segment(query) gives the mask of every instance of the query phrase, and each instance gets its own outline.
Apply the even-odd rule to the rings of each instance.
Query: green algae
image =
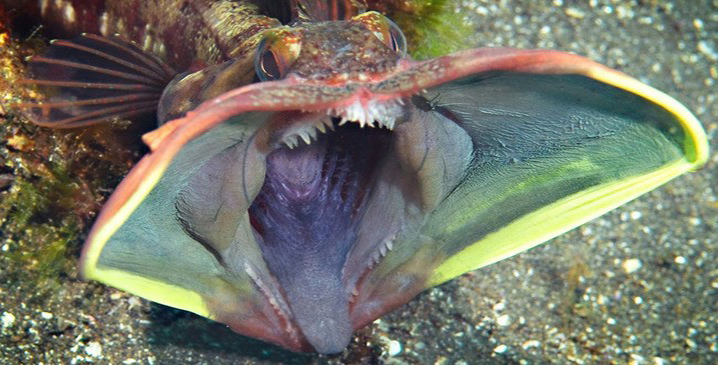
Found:
[[[138,155],[136,147],[127,147],[125,138],[114,139],[116,133],[105,127],[74,132],[54,131],[31,124],[14,105],[20,101],[32,99],[37,91],[17,83],[25,74],[22,58],[38,52],[43,43],[36,39],[20,42],[12,38],[0,25],[0,35],[4,43],[0,50],[0,238],[0,262],[4,269],[4,280],[10,282],[27,281],[39,294],[57,289],[63,275],[74,276],[76,259],[83,235],[109,193],[129,168]]]
[[[9,260],[10,264],[21,270],[13,270],[24,274],[18,280],[29,279],[37,289],[54,288],[59,282],[60,272],[72,270],[72,247],[77,244],[83,224],[77,216],[68,214],[57,207],[61,204],[65,204],[71,195],[72,185],[66,170],[62,167],[55,167],[48,170],[37,166],[3,142],[3,155],[8,155],[12,157],[5,161],[4,168],[12,171],[12,181],[8,189],[0,194],[0,230],[3,238],[2,247],[4,260]],[[6,119],[3,134],[7,135],[7,124],[11,126],[15,123]]]
[[[370,8],[383,12],[397,23],[406,35],[410,54],[417,60],[423,60],[436,57],[460,50],[465,47],[465,39],[473,34],[473,30],[464,19],[463,15],[456,11],[455,2],[444,0],[415,0],[411,1],[391,0],[370,2]]]
[[[44,130],[30,126],[28,130],[33,130],[31,143],[19,150],[6,142],[16,140],[27,140],[28,136],[22,134],[23,128],[17,128],[17,123],[28,123],[20,119],[6,118],[2,131],[3,142],[0,146],[1,154],[7,156],[3,168],[11,171],[12,181],[5,191],[0,192],[0,229],[3,239],[3,258],[16,265],[24,278],[30,280],[40,289],[54,289],[61,275],[72,273],[83,234],[106,198],[106,194],[97,194],[97,190],[109,192],[126,170],[127,164],[116,167],[109,163],[93,163],[92,150],[68,150],[74,136]],[[88,166],[97,166],[96,171]],[[9,139],[8,132],[14,133]]]
[[[38,287],[56,284],[61,272],[72,270],[72,248],[76,247],[81,230],[84,224],[78,216],[62,211],[60,204],[66,204],[74,192],[66,170],[60,167],[50,170],[53,176],[42,178],[25,178],[22,173],[15,175],[15,180],[0,202],[0,229],[3,233],[5,257],[26,270],[30,270],[32,279]]]

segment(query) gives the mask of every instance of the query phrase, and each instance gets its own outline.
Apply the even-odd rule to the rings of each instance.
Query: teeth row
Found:
[[[297,131],[283,138],[282,142],[291,149],[297,147],[302,139],[308,146],[314,140],[316,140],[318,136],[317,132],[326,133],[327,129],[334,131],[334,126],[330,118],[321,118],[320,121],[317,125],[309,126],[304,126]]]
[[[401,105],[404,105],[404,99],[400,99],[393,101],[383,102],[369,101],[367,105],[363,105],[358,101],[346,107],[336,108],[328,110],[329,115],[340,117],[341,119],[339,123],[340,126],[351,121],[359,123],[362,128],[366,126],[373,127],[384,127],[389,129],[393,129],[397,118],[400,114],[402,110]]]
[[[378,102],[371,100],[365,105],[357,101],[346,107],[333,108],[326,111],[330,117],[336,117],[340,118],[339,125],[341,126],[349,122],[354,122],[359,123],[360,127],[382,127],[393,130],[396,120],[402,111],[402,106],[406,102],[402,99],[383,102]],[[334,128],[331,118],[321,118],[318,124],[311,126],[306,125],[299,127],[297,131],[292,131],[286,136],[282,138],[282,142],[292,149],[298,146],[301,139],[308,145],[317,139],[317,132],[326,133],[327,129],[333,130]]]
[[[245,270],[248,276],[253,280],[260,290],[265,296],[274,309],[278,312],[284,314],[278,303],[274,297],[269,291],[264,284],[259,278],[259,277],[249,265],[245,263]]]
[[[392,236],[385,238],[383,242],[380,245],[379,250],[374,253],[367,266],[367,271],[372,269],[378,264],[380,260],[388,254],[393,248],[393,243],[396,238],[396,234],[392,235]],[[355,299],[359,294],[355,284],[347,292],[350,298],[349,299],[350,303],[353,303]]]
[[[393,129],[396,120],[389,118],[380,120],[370,119],[369,120],[361,119],[356,120],[360,125],[361,129],[366,126],[374,128],[377,127],[385,127],[389,129]],[[338,123],[340,127],[348,122],[355,120],[346,116],[342,116],[340,122]]]
[[[372,259],[369,265],[369,269],[371,269],[384,257],[393,249],[393,242],[396,236],[391,236],[393,237],[386,238],[381,244],[378,251],[377,251],[372,255]]]
[[[287,315],[288,311],[285,303],[278,303],[274,296],[271,293],[264,283],[260,280],[258,275],[254,271],[250,265],[245,263],[245,271],[247,274],[254,282],[267,299],[277,314],[285,319],[285,329],[286,333],[290,335],[292,339],[297,340],[298,338],[297,334],[293,327],[289,323],[291,322],[288,320],[289,316]]]

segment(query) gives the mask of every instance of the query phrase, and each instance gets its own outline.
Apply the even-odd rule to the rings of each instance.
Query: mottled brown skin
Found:
[[[251,40],[264,39],[263,48],[257,50],[259,57],[264,53],[275,57],[288,66],[279,77],[294,80],[298,83],[337,86],[346,85],[348,89],[354,89],[363,84],[370,84],[372,80],[383,79],[393,72],[404,55],[391,48],[389,28],[392,26],[387,19],[377,13],[365,13],[349,21],[302,22],[292,27],[280,27],[266,30]],[[193,109],[203,102],[228,91],[250,83],[254,80],[255,70],[253,64],[255,58],[248,55],[177,78],[167,87],[160,102],[159,115],[160,123],[176,118]],[[378,34],[385,39],[380,40]]]
[[[148,1],[122,0],[109,2],[93,0],[39,0],[31,6],[20,2],[12,4],[12,11],[22,12],[33,19],[42,19],[42,28],[49,37],[73,38],[56,43],[44,54],[32,58],[30,68],[33,79],[24,82],[40,85],[43,95],[36,100],[22,105],[38,124],[59,128],[70,128],[98,123],[108,120],[129,118],[138,119],[154,115],[160,109],[160,122],[179,116],[199,103],[224,91],[255,82],[253,58],[263,30],[279,26],[279,20],[259,14],[261,8],[251,1],[170,0]],[[136,46],[150,58],[157,57],[166,63],[165,71],[149,76],[159,83],[143,81],[124,89],[113,85],[127,83],[127,77],[106,75],[98,78],[96,74],[84,72],[75,66],[63,67],[64,63],[78,63],[84,67],[98,67],[145,80],[147,75],[127,68],[118,68],[115,61],[99,62],[91,51],[114,55],[131,63],[137,63],[137,57],[131,56]],[[160,94],[177,73],[176,82],[164,92],[170,96],[158,106]],[[108,44],[88,39],[96,36],[104,36]],[[212,84],[208,91],[198,92],[203,84]],[[123,98],[128,101],[125,105],[115,100]],[[198,70],[202,71],[187,78],[183,77]],[[147,69],[147,65],[140,61],[139,67]],[[102,99],[108,101],[96,102],[92,99]],[[137,100],[131,106],[128,100]],[[93,94],[86,91],[98,90]]]
[[[281,27],[279,20],[260,14],[261,10],[278,13],[288,6],[276,4],[257,6],[261,2],[219,0],[164,0],[154,1],[122,0],[107,2],[100,0],[41,0],[31,6],[19,3],[10,9],[39,15],[48,36],[71,38],[83,33],[117,36],[164,60],[177,73],[189,72],[178,77],[166,88],[159,106],[158,118],[160,123],[179,117],[203,102],[225,92],[257,81],[253,63],[258,44],[264,38],[269,49],[276,43],[301,45],[301,54],[282,55],[291,67],[282,76],[298,77],[304,82],[318,82],[332,86],[367,83],[382,78],[392,70],[401,56],[392,50],[384,18],[366,14],[347,22],[314,22],[311,17],[344,18],[365,8],[360,1],[339,1],[343,10],[340,14],[313,1],[299,1],[310,14],[299,13],[300,21],[292,27]]]
[[[257,40],[251,38],[262,30],[281,25],[277,20],[260,14],[257,6],[247,1],[211,0],[158,0],[154,1],[132,0],[117,0],[113,1],[95,0],[40,0],[35,11],[40,13],[49,35],[60,38],[72,38],[84,32],[106,36],[117,34],[123,39],[136,42],[141,48],[162,58],[174,69],[181,72],[197,64],[212,65],[237,57],[241,57],[253,53]]]
[[[323,84],[338,85],[355,82],[364,82],[377,77],[382,77],[393,70],[401,56],[376,37],[374,33],[361,21],[350,21],[348,22],[331,22],[311,23],[304,26],[301,38],[301,51],[298,57],[292,64],[287,73],[299,77],[308,82],[318,81]]]

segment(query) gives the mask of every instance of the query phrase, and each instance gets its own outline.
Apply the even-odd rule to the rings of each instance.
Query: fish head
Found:
[[[406,56],[406,42],[402,31],[389,19],[377,12],[368,12],[356,16],[349,20],[302,23],[289,27],[274,28],[264,32],[264,39],[258,48],[256,54],[256,71],[263,81],[292,77],[307,83],[322,84],[335,86],[376,81],[395,71],[398,62]]]

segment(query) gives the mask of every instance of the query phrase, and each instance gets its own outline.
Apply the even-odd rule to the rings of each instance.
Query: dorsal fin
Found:
[[[31,78],[19,81],[25,84],[34,84],[40,86],[46,98],[35,102],[20,103],[20,107],[25,108],[33,122],[39,125],[55,128],[72,128],[96,124],[122,118],[146,116],[154,116],[163,90],[176,73],[156,57],[143,51],[139,47],[115,37],[106,38],[94,35],[83,35],[71,41],[55,41],[43,55],[29,58]]]

